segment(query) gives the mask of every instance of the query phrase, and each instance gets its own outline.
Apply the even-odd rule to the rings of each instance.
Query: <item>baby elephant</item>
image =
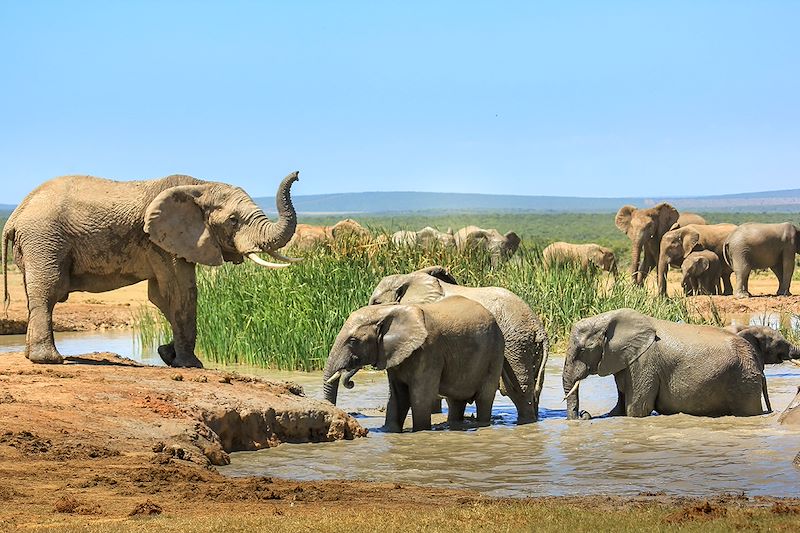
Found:
[[[543,262],[546,267],[565,262],[573,262],[581,265],[584,269],[588,269],[592,265],[608,272],[616,272],[616,261],[615,256],[612,250],[593,243],[579,244],[575,244],[564,242],[554,242],[547,246],[543,251]]]
[[[406,416],[411,408],[414,431],[430,429],[432,406],[439,396],[446,397],[449,407],[448,422],[462,422],[467,403],[476,402],[478,422],[488,423],[504,360],[504,341],[502,333],[494,318],[482,305],[461,296],[453,296],[428,304],[390,304],[366,306],[353,312],[348,318],[337,337],[331,350],[324,371],[324,393],[327,400],[335,404],[339,379],[344,373],[346,386],[353,373],[367,364],[387,371],[390,390],[386,413],[385,426],[388,431],[401,433]]]
[[[686,295],[710,295],[721,294],[720,288],[721,272],[722,265],[717,254],[709,250],[701,250],[689,253],[685,258],[681,266],[683,274],[682,286]]]

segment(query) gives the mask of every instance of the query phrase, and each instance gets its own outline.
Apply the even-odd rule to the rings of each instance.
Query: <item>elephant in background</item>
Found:
[[[748,416],[762,414],[761,398],[764,375],[758,356],[750,343],[737,335],[721,328],[677,323],[652,318],[632,309],[618,309],[580,320],[573,326],[566,355],[562,379],[567,402],[568,419],[576,419],[580,417],[578,391],[580,381],[593,373],[601,376],[614,375],[619,397],[618,403],[608,415],[647,416],[654,410],[662,414],[683,413],[700,416]]]
[[[516,233],[512,231],[502,234],[495,229],[483,229],[476,226],[468,226],[461,229],[454,235],[456,248],[460,250],[479,249],[487,251],[491,256],[493,264],[497,264],[501,260],[509,259],[517,250],[521,242],[520,238]]]
[[[723,258],[736,274],[737,282],[735,293],[736,297],[749,297],[748,283],[750,274],[753,269],[770,268],[779,280],[777,295],[790,295],[790,287],[795,265],[795,254],[800,253],[800,235],[797,228],[791,222],[773,224],[757,223],[744,223],[729,235],[723,247]]]
[[[663,202],[649,208],[639,209],[630,205],[626,205],[620,208],[615,217],[615,225],[630,238],[632,245],[632,258],[630,272],[635,283],[641,285],[650,271],[656,266],[662,236],[676,224],[685,226],[691,222],[705,221],[698,215],[691,213],[680,215],[676,209],[668,203]]]
[[[9,242],[13,244],[15,260],[23,275],[29,314],[25,355],[34,363],[61,363],[63,359],[53,343],[52,313],[56,302],[65,302],[72,291],[104,292],[148,279],[148,296],[170,323],[175,340],[157,349],[163,360],[170,366],[203,367],[194,353],[196,338],[196,264],[215,266],[224,262],[241,263],[246,258],[268,268],[288,266],[265,261],[255,254],[265,252],[280,260],[292,260],[275,252],[288,242],[295,230],[296,216],[290,197],[290,187],[299,177],[296,171],[282,180],[276,196],[278,221],[272,222],[242,189],[222,183],[208,182],[182,175],[174,175],[159,180],[119,182],[88,176],[65,176],[45,182],[28,195],[10,216],[3,231],[3,269],[5,278]],[[4,299],[8,301],[7,278]]]
[[[392,242],[398,246],[411,246],[431,247],[439,245],[447,248],[455,246],[455,239],[452,229],[448,228],[447,232],[442,232],[434,228],[428,226],[416,232],[405,230],[395,232],[392,236]]]
[[[370,231],[353,219],[344,219],[331,226],[319,226],[307,224],[298,224],[295,233],[287,245],[297,250],[306,251],[310,250],[323,243],[350,238],[367,238],[371,237]]]
[[[424,303],[437,301],[455,295],[466,297],[484,306],[494,317],[502,331],[505,341],[505,349],[502,375],[501,392],[509,397],[515,405],[518,413],[518,423],[537,421],[538,408],[548,354],[548,338],[543,324],[524,301],[512,292],[500,287],[469,287],[459,286],[451,274],[441,266],[435,266],[409,273],[386,276],[376,286],[369,301],[371,305],[391,303]]]
[[[432,303],[371,305],[354,311],[344,324],[331,349],[323,374],[325,399],[335,404],[339,379],[342,374],[350,375],[363,366],[371,365],[380,370],[386,369],[390,388],[385,421],[386,431],[401,432],[407,415],[411,408],[414,431],[431,429],[431,407],[440,395],[449,400],[448,423],[462,423],[467,402],[476,402],[478,423],[488,424],[503,364],[504,341],[502,332],[492,316],[481,304],[460,296],[452,296]]]
[[[732,271],[730,267],[721,261],[725,241],[738,226],[731,224],[723,223],[710,225],[698,225],[694,224],[678,227],[669,231],[663,235],[659,249],[657,274],[659,294],[663,296],[667,295],[667,273],[670,265],[680,269],[685,258],[694,251],[707,250],[715,253],[720,259],[720,273],[723,284],[723,294],[732,294],[732,286],[730,278]]]
[[[549,267],[553,265],[565,262],[571,262],[576,263],[585,269],[589,269],[590,265],[611,273],[616,273],[616,260],[613,250],[593,243],[581,244],[574,244],[560,241],[549,244],[543,251],[543,263],[545,267]]]
[[[721,267],[721,262],[718,256],[713,252],[709,250],[702,250],[692,252],[686,256],[681,266],[683,276],[682,281],[682,286],[686,295],[715,295],[720,293]]]

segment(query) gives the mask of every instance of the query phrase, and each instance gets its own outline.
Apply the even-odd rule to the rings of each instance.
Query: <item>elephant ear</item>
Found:
[[[423,312],[418,306],[408,305],[396,305],[390,307],[384,318],[377,323],[378,333],[378,352],[375,367],[380,370],[397,366],[410,356],[414,351],[421,347],[427,337],[427,330],[425,325]]]
[[[629,229],[633,213],[637,210],[636,207],[629,205],[625,205],[619,209],[616,215],[615,220],[615,224],[622,232],[627,234]]]
[[[762,364],[774,364],[782,362],[780,361],[775,361],[767,349],[767,340],[762,332],[755,328],[749,327],[738,332],[738,335],[748,341],[754,348]]]
[[[438,265],[434,266],[428,267],[418,270],[417,272],[427,274],[447,283],[455,285],[458,285],[457,281],[454,278],[450,272],[444,267]]]
[[[685,231],[682,241],[683,253],[684,259],[692,252],[699,243],[700,235],[697,231]]]
[[[512,255],[517,250],[521,242],[521,238],[513,231],[508,231],[505,235],[506,240],[509,245],[509,251]]]
[[[190,262],[213,266],[221,265],[223,261],[221,249],[206,225],[204,213],[196,201],[210,185],[187,185],[169,188],[154,198],[147,207],[144,216],[144,231],[149,234],[150,240],[163,249]]]
[[[397,301],[417,304],[434,302],[439,300],[445,295],[440,283],[441,279],[440,277],[418,271],[409,275],[409,279],[405,285],[405,291]]]
[[[705,257],[698,257],[697,262],[698,266],[696,267],[698,270],[698,274],[706,272],[709,268],[710,264],[709,260]]]
[[[654,207],[658,214],[658,234],[662,235],[668,231],[670,227],[677,223],[679,216],[678,211],[673,206],[663,201]]]
[[[637,359],[657,340],[656,333],[650,318],[631,309],[622,309],[612,314],[605,331],[605,340],[602,357],[598,365],[598,375],[603,376],[612,375],[626,368]]]

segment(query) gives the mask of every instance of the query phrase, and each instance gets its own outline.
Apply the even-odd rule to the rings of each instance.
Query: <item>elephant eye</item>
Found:
[[[230,225],[234,227],[238,227],[239,223],[239,219],[236,214],[232,214],[228,217],[228,221]]]

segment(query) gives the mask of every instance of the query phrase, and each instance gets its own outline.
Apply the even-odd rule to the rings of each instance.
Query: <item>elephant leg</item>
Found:
[[[394,379],[390,379],[389,384],[390,388],[389,393],[389,397],[386,409],[385,424],[385,431],[399,433],[403,431],[404,423],[411,405],[408,387]]]
[[[435,414],[440,414],[443,412],[442,407],[442,402],[443,400],[441,398],[437,397],[433,402],[431,412]]]
[[[161,311],[170,323],[173,333],[173,341],[166,345],[160,346],[158,350],[162,358],[168,365],[176,367],[195,367],[202,368],[202,363],[194,353],[196,338],[196,309],[197,291],[195,279],[194,265],[180,261],[174,265],[174,275],[170,277],[159,277],[148,281],[148,297]]]
[[[625,376],[622,372],[614,375],[618,394],[618,402],[606,416],[612,417],[615,416],[625,416],[626,412],[625,401],[625,395],[624,391],[627,386]]]
[[[731,280],[731,276],[733,271],[729,269],[725,269],[721,274],[721,278],[723,286],[723,290],[722,295],[733,295],[733,288]]]
[[[26,357],[34,363],[59,364],[63,362],[63,358],[56,349],[54,341],[52,315],[55,304],[67,292],[66,285],[57,273],[64,269],[56,268],[54,273],[50,274],[43,268],[34,270],[29,268],[24,275],[25,289],[28,302],[28,323],[26,335]]]
[[[518,414],[517,423],[522,424],[536,421],[536,412],[534,408],[532,400],[533,392],[533,387],[528,388],[527,394],[523,391],[513,367],[512,363],[505,359],[503,365],[501,376],[501,391],[512,400],[515,406]]]
[[[788,250],[785,250],[782,258],[781,271],[781,275],[779,278],[779,284],[780,284],[777,295],[784,295],[788,296],[791,295],[790,288],[794,268],[795,254],[793,248]]]
[[[752,270],[749,264],[744,260],[740,260],[735,269],[737,284],[735,295],[740,298],[745,297],[749,297],[751,296],[748,290],[748,286],[749,276]]]
[[[488,424],[491,422],[492,408],[496,393],[496,388],[492,382],[487,382],[481,387],[475,400],[477,414],[477,421],[482,424]]]
[[[409,387],[412,418],[412,431],[431,430],[431,408],[434,398],[436,398],[438,393],[438,386],[431,388],[424,384]]]
[[[460,423],[464,421],[464,413],[467,403],[466,401],[456,400],[448,398],[447,400],[448,408],[448,415],[447,420],[449,424],[456,423]]]
[[[636,380],[632,375],[630,368],[628,368],[616,374],[614,379],[622,390],[618,395],[622,395],[625,403],[625,415],[631,417],[645,417],[650,415],[654,411],[659,388],[658,376],[655,370],[648,371],[643,368],[638,368]]]

